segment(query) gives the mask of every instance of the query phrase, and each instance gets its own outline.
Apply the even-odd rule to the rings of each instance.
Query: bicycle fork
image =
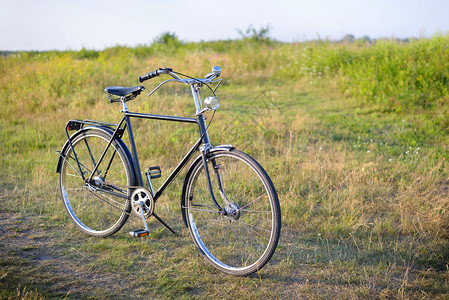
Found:
[[[204,113],[198,113],[197,118],[200,132],[202,139],[203,145],[201,150],[204,169],[211,198],[217,208],[221,212],[225,211],[219,204],[216,199],[214,194],[207,162],[207,155],[210,149],[212,148],[207,130],[206,122],[205,120]],[[220,194],[225,200],[223,189],[221,177],[219,171],[218,165],[216,164],[215,160],[211,160],[216,174],[219,187]]]

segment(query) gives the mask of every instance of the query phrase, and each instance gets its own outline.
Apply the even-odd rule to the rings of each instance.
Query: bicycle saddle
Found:
[[[131,94],[135,94],[137,95],[141,93],[145,88],[144,86],[124,87],[115,86],[111,86],[111,87],[104,88],[106,93],[121,97]]]

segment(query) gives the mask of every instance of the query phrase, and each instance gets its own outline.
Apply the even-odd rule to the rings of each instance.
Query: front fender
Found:
[[[194,169],[197,165],[202,163],[202,155],[199,155],[192,163],[188,169],[184,181],[181,196],[181,211],[183,222],[186,228],[187,226],[188,228],[186,214],[186,210],[182,208],[185,207],[185,201],[188,181]],[[219,151],[231,151],[235,149],[234,146],[229,144],[230,145],[221,145],[213,147],[207,150],[207,154],[212,153]]]
[[[235,149],[235,148],[233,145],[229,144],[225,145],[221,145],[213,147],[207,150],[207,153],[211,153],[223,150],[227,151],[231,151]],[[202,161],[202,155],[199,155],[192,163],[189,168],[187,173],[186,178],[190,175],[190,173],[195,165],[200,161]]]
[[[234,146],[230,144],[225,144],[227,145],[221,145],[213,147],[208,150],[208,152],[212,152],[221,150],[225,150],[230,151],[236,148]]]

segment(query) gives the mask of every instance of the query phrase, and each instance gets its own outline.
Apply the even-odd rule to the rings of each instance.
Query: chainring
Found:
[[[143,187],[138,187],[140,188],[135,189],[131,196],[131,202],[132,208],[135,214],[140,217],[141,215],[141,206],[139,205],[139,201],[143,201],[143,207],[144,215],[147,219],[148,218],[153,214],[154,208],[154,201],[152,196],[149,190]]]

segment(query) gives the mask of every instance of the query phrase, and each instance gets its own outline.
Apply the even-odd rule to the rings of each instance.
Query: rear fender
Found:
[[[98,126],[89,126],[81,129],[77,131],[70,136],[70,140],[67,140],[62,148],[61,153],[60,151],[56,170],[57,174],[61,172],[63,160],[66,159],[64,155],[67,151],[70,146],[70,141],[72,141],[80,135],[84,134],[87,131],[92,129],[101,131],[112,137],[114,133],[112,130],[106,127]],[[132,171],[135,173],[135,171],[133,158],[128,148],[121,138],[116,138],[115,140],[128,158],[128,160],[131,164]],[[137,178],[136,174],[132,177]]]

